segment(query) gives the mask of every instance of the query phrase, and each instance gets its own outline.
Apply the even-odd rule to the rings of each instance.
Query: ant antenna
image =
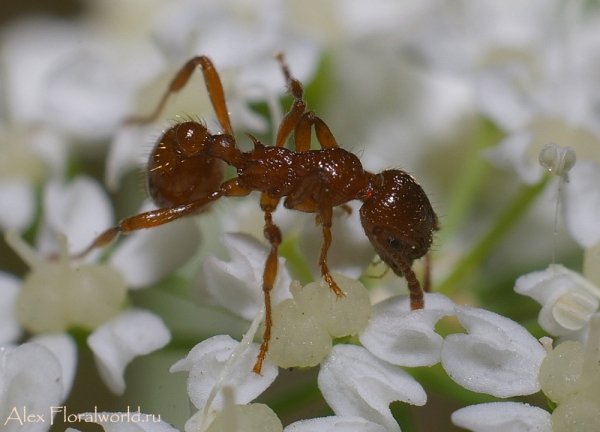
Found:
[[[553,250],[552,263],[555,264],[556,258],[556,249],[557,229],[559,205],[562,185],[563,182],[568,182],[568,171],[576,164],[576,154],[574,149],[570,147],[561,147],[554,143],[549,143],[542,148],[539,155],[539,164],[553,174],[559,177],[556,202],[554,223],[553,244]]]

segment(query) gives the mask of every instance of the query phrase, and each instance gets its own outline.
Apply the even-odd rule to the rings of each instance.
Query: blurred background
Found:
[[[137,213],[146,198],[143,162],[161,131],[180,118],[203,118],[212,130],[218,130],[200,72],[171,100],[156,122],[127,134],[120,125],[127,116],[150,114],[176,71],[193,55],[209,55],[221,75],[236,135],[242,148],[250,148],[247,131],[267,143],[291,100],[273,53],[284,52],[293,75],[305,83],[307,104],[328,124],[341,146],[357,154],[369,172],[398,167],[414,175],[428,194],[442,226],[432,249],[433,291],[440,289],[458,303],[483,307],[519,321],[538,338],[544,334],[535,320],[540,308],[533,300],[513,293],[514,280],[526,272],[545,269],[552,260],[581,272],[582,248],[565,227],[562,210],[555,226],[558,182],[543,180],[536,153],[549,141],[572,146],[574,140],[584,143],[592,158],[597,156],[598,73],[596,44],[600,42],[597,2],[525,1],[460,1],[258,0],[195,1],[167,0],[70,0],[64,1],[4,0],[0,6],[0,193],[1,227],[21,230],[26,240],[45,253],[55,247],[51,238],[61,223],[53,224],[46,184],[86,176],[101,185],[112,206],[112,221]],[[225,231],[246,231],[262,239],[262,217],[255,194],[247,198],[220,202],[195,219],[201,240],[198,252],[181,269],[129,294],[131,303],[158,312],[174,335],[166,349],[135,359],[126,370],[127,389],[122,397],[111,394],[99,377],[90,351],[79,335],[79,362],[73,390],[64,404],[69,413],[136,410],[157,415],[181,430],[190,415],[185,373],[170,374],[167,369],[204,338],[225,332],[239,339],[249,324],[217,304],[202,302],[201,264],[208,254],[226,255],[219,236]],[[496,399],[462,390],[438,367],[410,370],[427,390],[428,402],[423,408],[393,402],[392,409],[403,431],[458,431],[450,422],[450,413],[463,406]],[[259,398],[276,410],[284,425],[299,419],[331,414],[316,386],[317,367],[309,370],[282,371],[274,386]],[[279,209],[277,219],[288,241],[282,249],[293,277],[308,283],[315,258],[301,254],[319,247],[320,235],[311,218]],[[358,273],[377,299],[402,292],[404,283],[389,272],[379,279],[385,268],[375,263]],[[28,268],[0,239],[0,270],[22,279]],[[58,417],[51,431],[62,431],[69,426],[86,431],[103,430],[97,424],[66,424]],[[88,231],[72,249],[85,245],[100,230],[91,218]],[[438,326],[441,334],[457,331],[458,324],[449,319]],[[517,399],[545,408],[544,397],[536,395]],[[370,247],[358,227],[357,252]],[[317,245],[298,246],[307,229]],[[580,83],[576,90],[564,83]]]

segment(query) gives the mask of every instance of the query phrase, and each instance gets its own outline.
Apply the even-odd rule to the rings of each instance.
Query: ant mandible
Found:
[[[363,202],[360,212],[362,227],[378,255],[397,275],[405,277],[408,283],[411,310],[424,308],[423,290],[411,267],[413,261],[425,255],[431,246],[433,233],[438,227],[437,217],[424,191],[412,176],[403,171],[393,169],[374,174],[364,170],[357,156],[339,147],[327,125],[311,111],[307,111],[302,84],[291,75],[282,55],[278,53],[277,58],[287,82],[288,92],[295,100],[279,126],[275,146],[266,146],[248,133],[254,144],[252,151],[242,152],[236,144],[219,75],[210,60],[204,56],[192,58],[177,73],[153,114],[145,118],[132,119],[126,123],[147,123],[156,119],[171,95],[183,88],[196,68],[200,68],[204,76],[207,90],[223,133],[211,134],[204,124],[194,121],[182,122],[171,127],[163,134],[151,154],[146,172],[149,195],[160,208],[124,219],[98,236],[81,255],[111,242],[120,234],[158,226],[197,212],[223,196],[240,197],[255,191],[261,192],[260,206],[264,214],[264,235],[271,247],[264,269],[263,284],[265,311],[265,329],[258,357],[253,371],[259,374],[268,350],[272,326],[271,294],[277,273],[278,248],[282,241],[282,232],[273,222],[272,215],[282,197],[286,208],[315,214],[322,229],[323,240],[318,263],[323,278],[338,297],[345,295],[328,272],[327,257],[332,239],[331,229],[333,208],[355,199]],[[224,163],[234,166],[238,176],[224,181]],[[321,149],[310,150],[313,126]],[[295,150],[286,149],[284,145],[293,132]]]

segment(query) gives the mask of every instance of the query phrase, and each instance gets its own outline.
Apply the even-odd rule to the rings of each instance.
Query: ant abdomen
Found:
[[[224,162],[203,151],[204,147],[213,138],[204,126],[195,122],[185,122],[174,126],[164,133],[156,145],[149,159],[147,170],[147,186],[149,194],[157,205],[162,208],[188,204],[208,196],[219,189],[224,179]]]

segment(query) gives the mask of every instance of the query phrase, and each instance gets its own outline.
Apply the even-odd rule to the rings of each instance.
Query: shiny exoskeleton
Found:
[[[155,120],[171,94],[181,89],[198,66],[203,72],[209,94],[223,132],[212,135],[204,124],[192,121],[176,124],[163,134],[151,155],[147,171],[148,190],[159,209],[129,217],[100,235],[85,252],[106,245],[120,234],[158,226],[199,211],[223,196],[245,196],[254,191],[261,192],[260,204],[265,220],[264,235],[271,247],[265,266],[263,281],[265,309],[265,332],[254,372],[259,373],[268,349],[272,325],[270,294],[277,274],[277,252],[282,240],[281,230],[273,223],[272,215],[282,197],[286,208],[315,214],[322,229],[323,242],[319,258],[320,273],[337,296],[345,295],[330,275],[327,263],[327,255],[332,240],[331,229],[333,208],[354,200],[363,201],[360,216],[365,233],[381,258],[397,274],[406,278],[410,292],[411,310],[424,308],[423,290],[411,267],[413,261],[425,255],[431,246],[433,233],[438,227],[437,217],[424,191],[412,176],[400,170],[386,170],[376,175],[364,170],[357,156],[339,147],[333,135],[324,122],[311,111],[306,111],[303,88],[300,82],[291,76],[282,56],[277,55],[294,102],[280,125],[274,146],[266,146],[253,137],[254,149],[243,153],[236,144],[220,79],[211,61],[204,56],[191,59],[176,75],[155,112],[147,118],[130,120],[133,124]],[[235,167],[238,176],[224,181],[223,162]],[[321,150],[311,150],[311,131],[314,127]],[[283,145],[293,133],[294,150],[286,149]]]

